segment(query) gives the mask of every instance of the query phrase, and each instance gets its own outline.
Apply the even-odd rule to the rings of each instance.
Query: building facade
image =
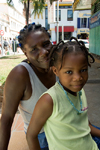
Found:
[[[83,10],[89,10],[90,8],[91,12],[91,15],[89,19],[89,50],[90,52],[95,54],[100,55],[100,39],[99,41],[100,37],[100,0],[79,0],[81,1],[77,0],[74,0],[73,9],[73,10],[77,11],[75,10],[81,10],[85,9]]]
[[[77,38],[85,39],[89,38],[89,19],[91,15],[91,10],[79,10],[78,14],[77,23]]]
[[[25,24],[25,18],[22,13],[18,11],[15,7],[11,7],[7,5],[9,4],[5,3],[0,3],[0,30],[3,30],[4,32],[3,39],[7,39],[12,38],[12,39],[16,37],[17,36],[18,36],[20,29],[22,29]]]
[[[62,38],[63,40],[67,40],[72,36],[77,37],[77,21],[78,11],[76,11],[73,13],[72,5],[73,3],[72,1],[68,1],[66,2],[59,2],[59,42]],[[51,35],[51,41],[54,43],[56,43],[57,39],[57,15],[55,15],[55,22],[53,23],[48,24],[48,8],[47,3],[44,11],[42,14],[43,15],[37,16],[39,15],[34,16],[34,13],[31,17],[31,21],[36,23],[37,24],[42,24],[42,26],[46,27],[49,31]],[[57,4],[55,4],[55,14],[57,14]],[[34,8],[33,7],[32,5],[31,7],[31,13],[32,13]]]

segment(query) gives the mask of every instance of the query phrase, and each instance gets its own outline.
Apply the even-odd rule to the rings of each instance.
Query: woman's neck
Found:
[[[44,74],[49,72],[50,68],[47,69],[36,67],[34,65],[30,63],[30,65],[34,71],[40,73],[40,74]]]

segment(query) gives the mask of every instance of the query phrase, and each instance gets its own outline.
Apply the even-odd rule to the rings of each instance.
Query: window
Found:
[[[72,8],[72,6],[59,6],[60,9],[65,9]],[[56,8],[57,10],[57,5]]]
[[[71,38],[72,34],[72,32],[65,32],[64,35],[64,40],[69,40]]]
[[[48,7],[46,7],[45,10],[45,17],[48,18]]]
[[[50,25],[48,23],[48,8],[46,6],[45,11],[45,26],[48,31],[50,29]]]
[[[81,18],[81,26],[79,27],[83,28],[87,28],[87,20],[88,22],[87,18]]]
[[[67,21],[73,21],[73,11],[71,10],[67,10]]]
[[[61,21],[61,10],[59,10],[59,21]],[[57,9],[55,15],[56,15],[56,19],[55,19],[57,22]]]
[[[72,34],[71,32],[64,32],[64,40],[69,40],[71,38]],[[62,39],[62,32],[59,32],[59,41],[63,40]]]
[[[7,32],[7,27],[5,27],[5,32]]]

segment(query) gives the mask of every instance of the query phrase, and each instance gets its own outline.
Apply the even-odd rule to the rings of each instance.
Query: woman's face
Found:
[[[41,31],[35,31],[37,32],[33,32],[29,34],[26,40],[26,44],[24,46],[24,52],[28,59],[31,63],[32,64],[38,69],[48,69],[49,67],[49,55],[52,45],[48,36],[45,32]]]

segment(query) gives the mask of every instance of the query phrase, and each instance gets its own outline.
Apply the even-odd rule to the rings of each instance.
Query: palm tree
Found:
[[[26,19],[26,24],[28,24],[29,18],[29,6],[30,2],[34,5],[34,9],[32,13],[34,13],[36,16],[36,13],[39,17],[40,13],[41,15],[45,7],[45,4],[46,0],[20,0],[18,1],[24,4],[24,8]],[[7,0],[7,4],[12,7],[14,7],[13,0]],[[50,4],[52,4],[53,1],[56,1],[54,0],[50,0]]]
[[[7,0],[7,4],[12,7],[14,6],[13,1],[11,0]]]

